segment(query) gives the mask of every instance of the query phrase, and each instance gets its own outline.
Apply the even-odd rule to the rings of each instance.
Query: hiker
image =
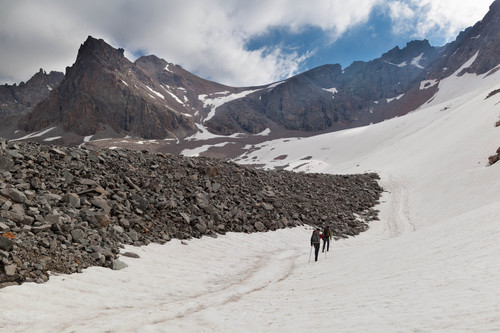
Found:
[[[325,226],[322,236],[323,242],[322,252],[326,251],[325,250],[325,244],[328,252],[329,250],[330,239],[332,238],[332,234],[329,226]]]
[[[315,261],[319,260],[318,259],[319,250],[320,246],[320,230],[321,229],[317,228],[313,231],[313,233],[311,237],[311,246],[313,246],[314,244],[315,250]]]

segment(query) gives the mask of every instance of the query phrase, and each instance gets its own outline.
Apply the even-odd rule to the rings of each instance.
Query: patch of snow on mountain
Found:
[[[431,80],[425,80],[421,81],[420,86],[420,90],[422,90],[430,88],[437,84],[439,81],[435,79]]]
[[[261,136],[268,136],[271,132],[272,131],[268,128],[265,129],[265,130],[259,133],[258,133],[254,135]]]
[[[186,149],[181,152],[182,155],[191,157],[195,157],[200,156],[200,154],[206,151],[210,148],[215,147],[223,147],[228,145],[235,144],[234,142],[225,142],[221,143],[212,145],[205,145],[192,149]]]
[[[401,94],[393,98],[390,98],[386,99],[387,103],[389,103],[395,100],[398,100],[404,96],[404,94]]]
[[[333,88],[326,89],[324,88],[322,89],[328,92],[332,93],[332,99],[334,99],[334,95],[339,91],[337,89],[333,87]]]
[[[276,87],[284,83],[286,81],[280,81],[275,83],[274,83],[268,86],[267,87],[268,91],[270,91]]]
[[[424,53],[421,53],[421,54],[413,59],[412,58],[411,64],[416,67],[422,69],[424,69],[424,67],[420,65],[420,61],[422,60]]]
[[[167,90],[167,93],[171,96],[180,104],[184,105],[184,104],[176,95],[171,92]]]
[[[149,140],[142,140],[134,141],[135,144],[143,145],[146,144],[158,144],[157,140],[153,139]]]
[[[248,134],[244,133],[236,133],[229,136],[213,134],[209,132],[208,128],[201,124],[197,123],[196,122],[197,129],[198,127],[198,132],[189,137],[188,137],[183,140],[188,141],[199,141],[217,138],[238,138],[250,136]]]
[[[16,141],[28,139],[42,136],[56,128],[57,127],[53,127],[40,131],[35,132],[27,135],[20,138],[14,139],[9,140],[11,141]]]
[[[81,148],[85,143],[90,142],[90,141],[93,136],[94,135],[89,135],[91,136],[85,136],[82,143],[77,146],[80,148]]]
[[[55,137],[45,138],[43,141],[49,142],[62,138],[61,136],[57,136]]]
[[[165,99],[164,95],[163,95],[160,93],[154,90],[148,86],[146,84],[147,89],[148,89],[153,93],[159,97],[163,99]]]
[[[207,121],[211,119],[215,114],[217,108],[226,103],[237,99],[242,98],[254,92],[261,90],[262,89],[255,89],[253,90],[249,90],[238,93],[228,95],[219,97],[211,97],[204,94],[199,96],[200,101],[204,102],[204,107],[210,107],[211,109],[208,115],[203,121]],[[211,95],[222,94],[220,93],[215,93]]]
[[[187,91],[185,88],[180,87],[176,87],[174,88],[168,85],[163,86],[163,85],[160,86],[169,94],[180,104],[185,105],[188,101],[188,99],[186,95],[185,95]],[[171,89],[176,89],[182,91],[183,95],[184,102],[181,101],[176,95],[172,93]]]
[[[399,64],[396,64],[391,62],[387,62],[390,64],[401,68],[407,66],[407,62],[405,61]]]

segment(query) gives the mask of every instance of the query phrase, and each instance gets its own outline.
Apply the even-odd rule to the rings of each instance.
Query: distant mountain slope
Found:
[[[388,106],[390,102],[398,100],[412,87],[420,84],[420,78],[441,50],[430,46],[428,41],[415,41],[410,43],[403,49],[395,48],[378,59],[368,62],[355,62],[344,70],[338,65],[327,65],[316,68],[283,81],[266,87],[237,100],[232,101],[219,107],[216,115],[205,124],[210,128],[222,134],[230,134],[242,131],[256,134],[272,121],[289,130],[318,131],[329,129],[335,130],[364,125],[407,113],[415,108],[414,103],[409,103],[409,107],[394,103]],[[246,125],[250,117],[260,120],[264,125],[253,127]]]

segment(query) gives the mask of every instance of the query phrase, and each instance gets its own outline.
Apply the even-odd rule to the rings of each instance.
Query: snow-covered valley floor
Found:
[[[362,128],[294,140],[278,140],[265,143],[238,162],[262,163],[271,168],[281,163],[297,171],[339,173],[377,172],[386,191],[381,199],[379,221],[373,222],[369,231],[357,237],[333,242],[328,254],[321,253],[318,262],[310,261],[310,228],[304,227],[265,233],[243,234],[230,233],[216,238],[194,239],[184,243],[175,239],[167,244],[124,249],[141,255],[139,259],[120,257],[129,267],[119,271],[92,267],[81,274],[54,276],[45,284],[26,284],[0,290],[0,330],[7,332],[305,332],[316,331],[341,332],[500,332],[500,163],[487,167],[487,159],[500,145],[500,127],[493,126],[500,118],[500,93],[485,99],[491,91],[500,88],[499,72],[487,77],[466,76],[449,78],[440,82],[439,92],[432,102],[409,115]],[[285,161],[273,159],[287,154]],[[305,164],[304,156],[312,156]]]

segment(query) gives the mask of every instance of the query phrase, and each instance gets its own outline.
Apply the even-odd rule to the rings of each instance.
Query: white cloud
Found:
[[[418,38],[427,38],[430,36],[439,36],[444,42],[448,42],[454,39],[460,31],[483,18],[493,0],[462,1],[448,0],[409,0],[407,1],[391,1],[387,3],[389,14],[393,22],[393,32],[399,34],[408,34],[413,37]]]
[[[352,25],[366,19],[375,0],[360,0],[348,2],[337,0],[294,1],[278,0],[233,1],[229,2],[221,0],[155,1],[144,2],[111,0],[107,1],[64,2],[48,0],[44,1],[2,2],[0,13],[0,79],[11,81],[27,80],[40,68],[63,71],[74,62],[79,45],[90,35],[104,39],[113,46],[126,48],[128,56],[138,52],[156,55],[170,62],[177,63],[201,76],[232,85],[248,85],[265,84],[298,72],[301,63],[312,53],[298,54],[279,46],[249,51],[244,44],[253,36],[264,33],[271,27],[287,27],[291,31],[298,32],[306,26],[316,26],[329,31],[336,37]]]
[[[323,30],[333,41],[353,26],[367,21],[374,6],[380,5],[381,0],[321,0],[299,1],[275,0],[236,0],[232,1],[216,0],[209,1],[203,0],[153,0],[142,2],[129,0],[87,1],[12,1],[0,0],[0,83],[26,81],[39,69],[64,71],[65,67],[73,65],[79,45],[90,35],[103,39],[115,47],[123,47],[129,59],[134,60],[134,54],[154,54],[170,62],[178,64],[200,76],[230,85],[251,85],[266,84],[297,73],[303,63],[314,51],[299,53],[279,44],[258,50],[248,50],[246,43],[253,38],[265,34],[272,27],[284,28],[292,32],[300,32],[309,27],[317,27]],[[390,2],[394,21],[402,26],[412,20],[410,14],[401,15],[419,10],[429,16],[425,19],[419,19],[418,34],[424,34],[438,26],[442,30],[448,27],[450,37],[456,27],[463,27],[463,13],[474,12],[474,5],[460,2],[446,5],[450,1],[442,2],[425,0],[422,6],[411,0],[405,6],[400,2]]]

